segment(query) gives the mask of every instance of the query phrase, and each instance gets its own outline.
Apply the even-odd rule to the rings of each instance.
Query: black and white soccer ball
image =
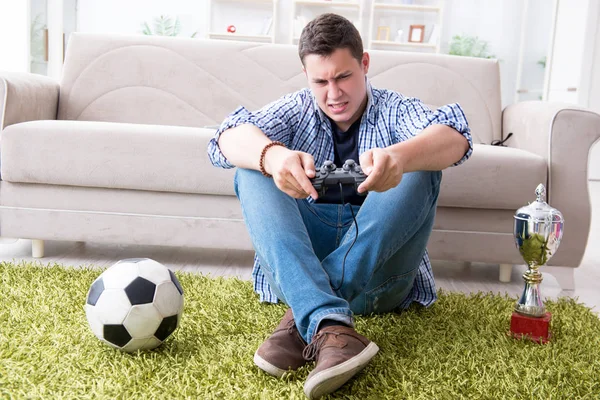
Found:
[[[121,350],[128,352],[153,349],[167,339],[178,328],[183,308],[183,290],[177,278],[168,268],[154,260],[145,258],[121,260],[103,272],[92,284],[89,290],[85,307],[87,319],[92,332],[102,341]]]

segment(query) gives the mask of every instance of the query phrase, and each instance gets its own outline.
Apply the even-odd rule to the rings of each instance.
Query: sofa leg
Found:
[[[44,241],[42,240],[37,240],[33,239],[32,242],[32,257],[35,258],[43,258],[44,256]]]
[[[499,278],[500,282],[507,283],[511,281],[511,277],[513,265],[511,264],[500,264],[499,267]]]
[[[575,283],[574,272],[575,268],[568,267],[548,266],[543,266],[539,271],[546,274],[546,272],[555,277],[563,291],[575,291]]]

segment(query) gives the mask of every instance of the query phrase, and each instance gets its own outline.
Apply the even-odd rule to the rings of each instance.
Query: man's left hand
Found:
[[[394,154],[386,148],[374,148],[363,153],[360,157],[360,164],[363,171],[367,177],[365,181],[358,187],[358,192],[361,193],[368,191],[383,192],[395,187],[400,183],[404,170],[403,162]]]

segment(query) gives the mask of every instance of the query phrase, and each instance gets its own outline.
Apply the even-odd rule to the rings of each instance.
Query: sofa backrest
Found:
[[[58,119],[81,120],[188,126],[205,126],[218,124],[239,105],[255,110],[287,93],[306,87],[306,79],[301,69],[296,46],[288,45],[135,35],[73,33],[70,38],[61,83]],[[417,97],[434,107],[453,102],[459,102],[467,115],[475,143],[488,143],[501,137],[501,107],[499,69],[497,61],[444,55],[390,51],[371,51],[371,65],[368,75],[374,87],[396,90],[407,96]]]

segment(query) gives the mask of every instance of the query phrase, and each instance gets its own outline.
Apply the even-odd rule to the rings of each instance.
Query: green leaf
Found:
[[[453,55],[483,58],[495,58],[494,55],[489,53],[488,44],[486,41],[481,40],[477,37],[456,35],[452,37],[450,45],[449,54]]]
[[[153,34],[147,22],[144,22],[142,25],[143,29],[142,33],[145,35],[153,35]]]

